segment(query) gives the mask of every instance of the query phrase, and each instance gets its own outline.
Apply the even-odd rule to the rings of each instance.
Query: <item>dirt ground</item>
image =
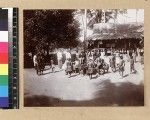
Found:
[[[59,70],[56,65],[56,68],[55,73],[52,73],[51,69],[47,65],[43,75],[38,76],[33,68],[29,69],[24,69],[24,105],[27,106],[140,106],[144,105],[144,66],[142,65],[138,62],[135,64],[136,73],[132,74],[130,74],[130,69],[129,62],[126,62],[125,69],[124,77],[122,78],[119,74],[118,72],[113,73],[109,68],[109,72],[103,75],[99,76],[94,75],[92,80],[91,78],[91,81],[88,76],[84,76],[76,74],[72,74],[70,78],[66,75],[64,70]]]

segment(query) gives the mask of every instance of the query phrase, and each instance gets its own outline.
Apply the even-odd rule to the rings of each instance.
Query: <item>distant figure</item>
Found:
[[[96,64],[97,74],[100,75],[101,75],[100,70],[103,69],[103,65],[102,60],[100,57],[99,60],[98,58]]]
[[[114,54],[113,54],[111,58],[110,59],[110,66],[113,72],[117,71],[116,70],[116,58]]]
[[[76,54],[76,59],[80,60],[79,59],[79,53],[77,49]]]
[[[89,52],[88,55],[88,61],[91,60],[93,60],[92,52]]]
[[[38,53],[37,56],[37,63],[36,70],[38,75],[42,75],[45,67],[44,60],[44,56],[40,53]]]
[[[144,51],[143,51],[141,52],[140,53],[140,62],[142,66],[144,63]]]
[[[123,60],[123,56],[120,56],[119,69],[119,73],[123,78],[123,75],[125,68],[124,69],[125,65],[125,61]]]
[[[59,51],[57,53],[58,67],[61,69],[62,69],[62,57],[63,59],[62,53],[63,52]]]
[[[67,75],[68,73],[70,78],[71,76],[72,70],[72,66],[71,59],[69,59],[66,64],[67,64],[66,73]]]
[[[129,50],[129,60],[130,58],[131,57],[133,53],[132,50]]]
[[[34,68],[37,69],[37,56],[36,53],[33,57]]]
[[[93,58],[94,61],[96,59],[98,55],[97,51],[94,51]]]
[[[91,79],[92,79],[92,75],[94,70],[94,64],[93,60],[90,60],[87,66],[88,67],[88,71],[87,71],[90,78]]]
[[[105,52],[103,50],[101,53],[101,59],[105,59]]]
[[[67,60],[71,59],[71,53],[68,51],[65,52],[66,58],[66,60],[69,59]]]
[[[133,59],[136,64],[136,61],[137,53],[135,52],[133,52]]]
[[[55,65],[53,59],[51,59],[50,62],[50,67],[52,70],[52,72],[55,72]]]
[[[65,60],[64,65],[63,63],[62,69],[65,70],[67,69],[67,61],[69,60]]]
[[[84,64],[80,64],[80,68],[79,66],[80,70],[80,74],[84,76],[85,74],[86,76],[87,70],[87,66],[85,62]]]
[[[134,72],[135,72],[135,69],[134,64],[135,62],[132,55],[130,58],[130,74]]]
[[[129,50],[127,50],[127,54],[125,55],[126,57],[126,61],[129,62],[130,58],[129,54]]]
[[[79,66],[80,64],[78,59],[76,59],[74,63],[73,68],[75,73],[79,73]]]
[[[102,60],[100,56],[99,56],[95,59],[94,63],[95,61],[95,64],[99,64],[100,61],[101,63],[101,59]]]
[[[84,62],[84,55],[82,51],[79,56],[80,65],[81,64],[85,63]]]
[[[94,50],[91,51],[92,60],[94,60]]]

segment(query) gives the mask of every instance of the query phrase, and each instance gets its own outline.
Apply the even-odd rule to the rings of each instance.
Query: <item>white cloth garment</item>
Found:
[[[63,58],[61,57],[63,57],[61,52],[57,52],[57,59],[59,60]]]
[[[37,62],[37,56],[35,55],[34,54],[33,59],[34,66],[36,66]]]
[[[71,54],[68,52],[66,52],[65,55],[66,55],[66,59],[71,59]]]

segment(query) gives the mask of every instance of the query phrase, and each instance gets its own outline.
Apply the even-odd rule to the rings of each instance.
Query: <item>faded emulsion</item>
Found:
[[[23,10],[24,26],[24,107],[45,107],[76,106],[93,106],[97,107],[102,106],[144,106],[144,9],[62,9],[36,10]]]

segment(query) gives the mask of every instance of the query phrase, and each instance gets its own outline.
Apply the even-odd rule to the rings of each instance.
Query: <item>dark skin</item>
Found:
[[[119,70],[119,74],[123,77],[123,74],[124,70]],[[120,67],[119,65],[120,68],[125,66],[125,65],[124,61],[123,63]],[[121,61],[123,61],[123,57],[120,57]]]

